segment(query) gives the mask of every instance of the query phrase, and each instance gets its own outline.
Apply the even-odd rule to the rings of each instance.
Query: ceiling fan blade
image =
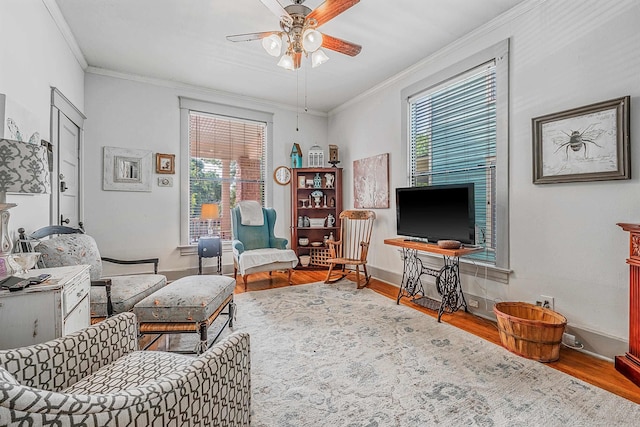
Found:
[[[307,14],[306,20],[315,19],[318,27],[322,25],[361,1],[359,0],[327,0],[319,6],[308,15]]]
[[[327,35],[323,33],[323,40],[322,47],[350,56],[355,56],[359,54],[362,48],[362,46],[334,37]]]
[[[277,0],[260,0],[272,13],[278,17],[280,21],[291,23],[292,19],[288,12],[287,12]]]
[[[269,31],[267,32],[251,33],[226,36],[226,39],[233,42],[241,42],[258,40],[267,37],[272,34],[277,34],[281,33],[278,31]]]

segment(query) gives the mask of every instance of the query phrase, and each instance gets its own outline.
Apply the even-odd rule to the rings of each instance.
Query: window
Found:
[[[507,139],[506,124],[507,56],[508,43],[503,43],[453,67],[438,75],[414,85],[402,92],[406,102],[406,134],[409,183],[414,186],[450,184],[473,182],[475,187],[476,243],[485,247],[485,251],[471,256],[477,260],[490,265],[507,268],[507,214],[497,206],[506,206],[507,184],[506,164],[507,158]]]
[[[184,205],[183,244],[191,245],[196,243],[200,237],[210,235],[218,236],[225,240],[232,239],[230,210],[241,200],[255,200],[265,205],[265,190],[266,152],[269,129],[269,122],[240,116],[243,111],[224,111],[234,113],[238,116],[216,114],[221,108],[213,108],[217,104],[192,105],[193,101],[181,98],[181,106],[188,107],[183,109],[183,123],[186,123],[186,133],[183,128],[184,152],[188,161],[186,169],[188,173],[181,175],[188,180],[188,194],[182,198]]]

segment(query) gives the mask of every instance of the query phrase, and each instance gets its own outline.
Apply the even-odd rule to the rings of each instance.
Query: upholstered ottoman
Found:
[[[136,315],[139,323],[139,330],[141,334],[169,334],[195,332],[200,334],[200,340],[194,351],[198,354],[204,352],[209,346],[207,342],[207,329],[223,310],[228,306],[227,314],[228,318],[212,342],[213,344],[227,324],[232,328],[235,309],[233,298],[233,293],[236,281],[230,277],[213,275],[198,275],[185,277],[177,280],[162,288],[135,304],[133,311]]]

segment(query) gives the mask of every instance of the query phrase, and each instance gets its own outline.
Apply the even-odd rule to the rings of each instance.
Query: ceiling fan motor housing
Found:
[[[281,21],[281,28],[289,35],[291,48],[294,53],[304,53],[302,41],[303,32],[309,27],[313,28],[315,20],[311,20],[305,23],[305,19],[308,14],[311,13],[311,9],[300,4],[294,4],[286,6],[285,9],[292,19],[292,23],[290,27],[286,25],[286,23]]]

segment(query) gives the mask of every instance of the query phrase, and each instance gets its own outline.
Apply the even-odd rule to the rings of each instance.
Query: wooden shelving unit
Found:
[[[291,246],[298,256],[305,255],[311,255],[311,262],[309,267],[315,268],[327,266],[325,261],[328,250],[323,244],[324,236],[328,236],[332,233],[336,239],[340,225],[339,215],[342,210],[342,168],[331,168],[296,168],[292,169],[291,187],[292,191],[292,225]],[[314,219],[325,219],[323,226],[305,226],[305,218]],[[335,218],[335,223],[328,227],[327,220],[330,214]],[[299,245],[300,238],[307,238],[310,242],[306,245]],[[318,201],[311,194],[318,190],[322,195]],[[312,246],[313,243],[321,243],[321,246]],[[302,218],[302,225],[298,222]]]

